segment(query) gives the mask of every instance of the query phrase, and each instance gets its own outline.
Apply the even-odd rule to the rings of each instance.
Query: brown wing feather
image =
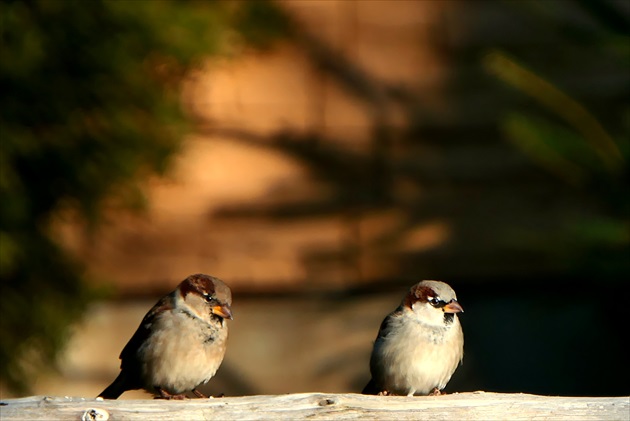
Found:
[[[121,360],[121,369],[125,370],[130,368],[129,364],[137,358],[136,353],[137,351],[150,334],[150,329],[157,315],[164,311],[172,310],[173,308],[171,295],[167,295],[158,301],[149,311],[145,316],[134,334],[122,350],[119,357]]]
[[[385,317],[380,326],[376,339],[377,341],[382,338],[384,338],[390,333],[392,326],[392,322],[397,318],[402,316],[402,308],[399,308]],[[364,388],[361,393],[363,394],[376,395],[383,392],[378,384],[375,381],[373,376],[368,383]],[[370,371],[372,372],[372,367],[370,367]]]
[[[402,316],[402,309],[398,308],[387,316],[385,318],[382,322],[379,329],[376,339],[383,338],[387,336],[390,332],[393,320],[397,318]]]
[[[150,333],[150,327],[159,313],[164,310],[169,310],[173,308],[171,295],[167,295],[158,301],[150,311],[146,314],[135,333],[122,350],[119,357],[121,360],[121,371],[117,377],[99,396],[105,399],[116,399],[127,390],[133,390],[142,388],[144,386],[141,378],[140,369],[140,364],[137,358],[137,351]]]

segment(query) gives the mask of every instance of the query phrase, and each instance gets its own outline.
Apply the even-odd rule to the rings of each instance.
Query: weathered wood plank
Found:
[[[564,420],[630,420],[630,397],[553,397],[522,394],[507,394],[476,392],[432,397],[382,397],[346,394],[309,393],[281,395],[266,395],[175,401],[153,400],[127,400],[107,401],[79,398],[37,396],[3,400],[0,409],[0,420],[107,420],[188,420],[209,419],[232,420],[290,420],[303,419],[328,420],[373,419],[386,420],[390,419],[401,420],[425,419],[436,420]]]

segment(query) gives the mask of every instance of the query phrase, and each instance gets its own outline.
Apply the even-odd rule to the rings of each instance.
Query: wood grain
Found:
[[[81,398],[37,396],[3,400],[0,409],[0,420],[79,420],[187,420],[210,419],[233,420],[294,420],[298,419],[333,420],[363,419],[396,420],[535,420],[630,420],[630,397],[553,397],[522,394],[508,394],[474,392],[432,397],[383,397],[348,394],[309,393],[280,395],[265,395],[187,400],[183,401],[145,400],[129,400],[107,401]]]

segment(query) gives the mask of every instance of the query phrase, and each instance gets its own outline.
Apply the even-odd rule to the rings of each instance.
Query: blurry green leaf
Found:
[[[626,163],[617,144],[594,117],[580,104],[553,85],[500,52],[496,51],[487,55],[483,60],[483,64],[487,71],[526,94],[538,100],[541,104],[567,123],[583,136],[585,140],[589,142],[593,151],[598,155],[610,173],[619,175]]]
[[[596,169],[600,162],[593,159],[593,155],[589,146],[585,144],[583,138],[573,132],[562,127],[533,117],[512,113],[507,116],[502,125],[508,139],[533,160],[557,176],[574,185],[583,184],[590,176],[590,170]]]
[[[630,246],[630,228],[627,222],[616,219],[603,217],[598,217],[575,221],[570,225],[574,235],[572,237],[586,244],[607,244],[617,246]]]

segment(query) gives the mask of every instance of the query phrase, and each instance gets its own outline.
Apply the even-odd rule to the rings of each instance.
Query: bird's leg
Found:
[[[183,400],[186,398],[185,394],[171,394],[165,390],[159,387],[155,387],[156,391],[159,393],[159,397],[155,397],[158,398],[169,400]]]
[[[193,387],[192,392],[199,398],[207,398],[209,397],[205,395],[201,392],[194,388]]]
[[[437,396],[445,394],[446,393],[442,393],[436,386],[429,394],[429,396]]]

